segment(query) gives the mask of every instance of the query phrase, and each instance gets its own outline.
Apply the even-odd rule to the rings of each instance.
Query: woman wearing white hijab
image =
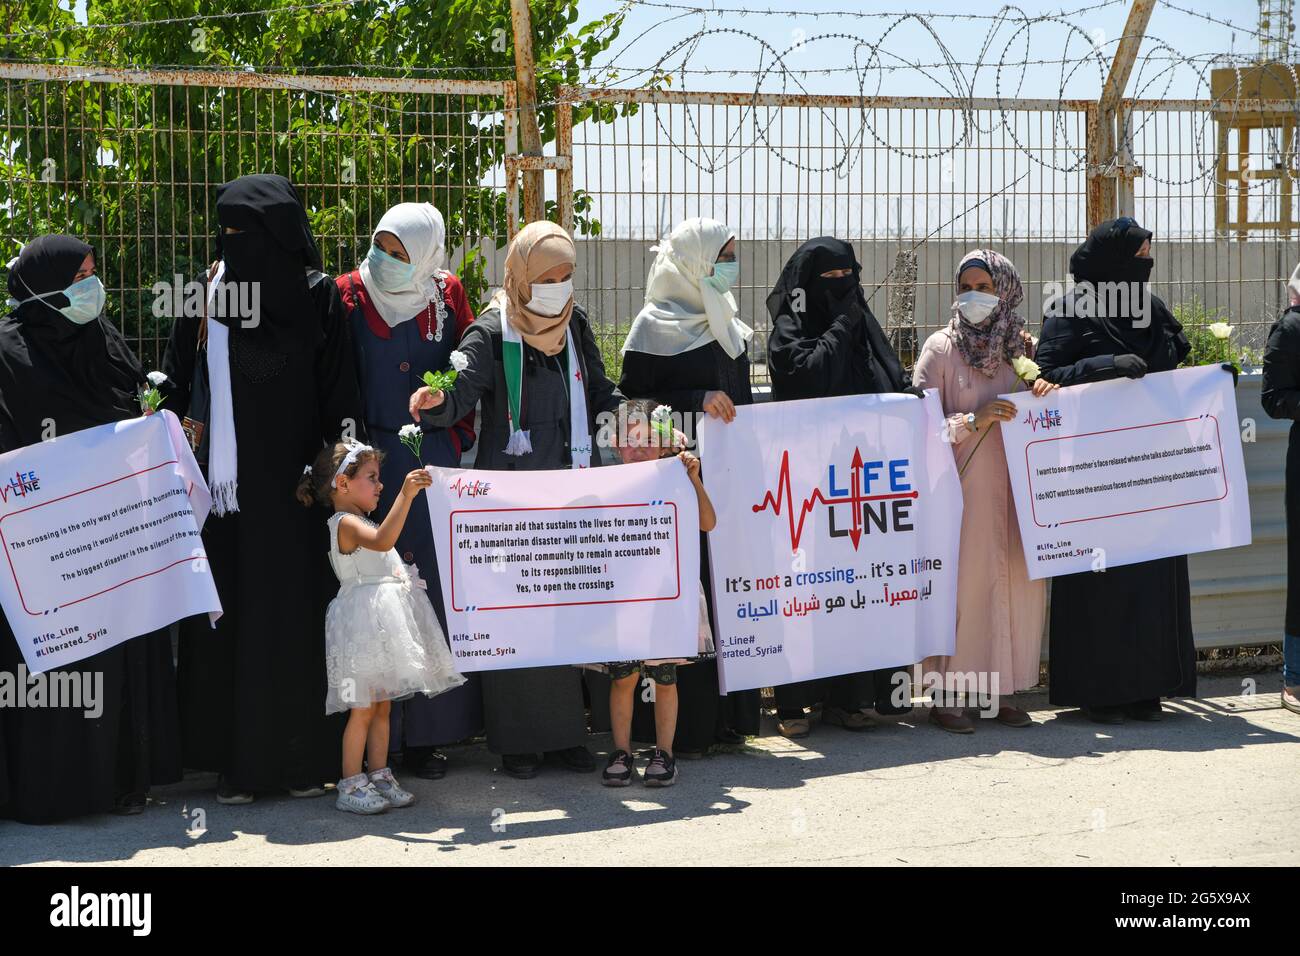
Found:
[[[645,303],[635,319],[623,347],[623,366],[618,390],[629,398],[648,398],[667,405],[682,416],[682,427],[693,440],[697,418],[704,413],[730,423],[735,417],[735,406],[752,403],[748,346],[754,331],[739,318],[734,289],[739,278],[735,234],[726,224],[707,217],[683,220],[654,250],[657,254],[647,277]],[[747,691],[718,696],[716,661],[701,662],[696,666],[678,671],[679,712],[675,752],[684,758],[704,753],[714,742],[735,743],[759,732],[759,691]],[[633,735],[638,739],[654,739],[653,707],[637,697]],[[707,553],[700,563],[706,596],[711,599]],[[705,535],[701,535],[701,549],[707,548]]]
[[[401,444],[397,431],[411,421],[407,408],[410,393],[420,386],[422,373],[450,368],[450,354],[475,317],[458,278],[446,270],[445,231],[442,215],[429,203],[405,202],[390,208],[376,225],[370,250],[358,268],[336,280],[349,316],[369,442],[387,454],[380,471],[384,488],[376,521],[386,514],[412,464],[410,450]],[[464,685],[432,699],[420,695],[392,706],[390,747],[407,772],[430,780],[444,776],[447,757],[437,748],[478,734],[484,724],[478,675],[471,674]],[[447,626],[425,496],[418,496],[396,546],[405,563],[417,567],[445,633]],[[474,410],[446,428],[425,423],[420,463],[455,467],[474,440]]]

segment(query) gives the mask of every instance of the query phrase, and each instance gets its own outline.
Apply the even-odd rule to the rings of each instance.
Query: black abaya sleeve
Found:
[[[634,351],[629,351],[623,354],[623,363],[618,388],[627,398],[652,398],[680,412],[702,412],[706,390],[698,389],[665,387],[658,373],[665,363],[665,357]]]
[[[1044,318],[1042,333],[1035,354],[1035,361],[1039,366],[1042,377],[1055,384],[1065,386],[1112,379],[1118,376],[1114,363],[1115,355],[1086,355],[1076,329],[1077,319],[1065,316],[1049,315]]]
[[[22,447],[22,443],[15,425],[8,415],[0,409],[0,455]]]
[[[364,438],[365,425],[347,314],[335,281],[324,279],[310,289],[320,310],[324,339],[318,348],[316,359],[316,383],[324,442],[337,440],[347,421],[353,422],[353,433]]]
[[[799,323],[791,316],[783,314],[776,318],[768,343],[768,360],[773,373],[785,377],[800,393],[815,394],[824,390],[825,383],[834,378],[833,366],[846,362],[845,356],[852,350],[856,322],[862,321],[846,314],[839,315],[820,336],[806,336]],[[869,355],[865,364],[867,376],[874,379]],[[876,382],[870,381],[865,391],[874,392]]]
[[[179,316],[174,320],[166,349],[163,357],[161,370],[168,379],[158,387],[165,399],[164,406],[183,419],[189,411],[196,355],[198,330],[201,319],[195,317]]]
[[[601,354],[589,324],[585,319],[578,322],[583,363],[587,371],[587,396],[589,405],[593,412],[616,412],[624,398],[619,389],[607,376]]]
[[[1261,403],[1268,416],[1277,419],[1296,419],[1300,409],[1300,312],[1288,310],[1274,325],[1270,332],[1263,360],[1263,375],[1261,391]]]

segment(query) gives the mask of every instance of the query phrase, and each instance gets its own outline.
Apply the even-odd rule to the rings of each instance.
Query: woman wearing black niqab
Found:
[[[1116,724],[1126,717],[1143,720],[1160,720],[1162,697],[1193,696],[1196,688],[1195,655],[1190,616],[1190,595],[1186,555],[1053,578],[1050,617],[1050,699],[1053,704],[1082,707],[1093,721]],[[1036,358],[1043,378],[1063,386],[1173,370],[1191,349],[1171,311],[1146,286],[1154,262],[1148,253],[1151,234],[1129,217],[1103,222],[1073,254],[1069,265],[1077,284],[1064,296],[1048,302]]]
[[[72,708],[0,708],[0,814],[28,823],[46,823],[101,811],[138,812],[149,787],[180,780],[179,742],[171,645],[166,629],[141,636],[49,674],[102,674],[102,714],[92,719]],[[76,303],[62,292],[93,273],[93,247],[71,236],[51,235],[29,242],[9,269],[8,290],[15,307],[0,323],[0,453],[31,445],[50,437],[49,425],[60,435],[139,416],[136,394],[146,381],[141,366],[119,331],[102,313],[102,288],[96,279],[76,289]],[[16,675],[23,657],[6,620],[0,638],[0,671]]]
[[[818,237],[802,244],[787,262],[766,302],[773,324],[768,343],[768,361],[773,401],[894,392],[920,393],[913,389],[897,356],[869,308],[860,283],[861,268],[850,243],[831,237]],[[873,707],[880,714],[898,714],[911,708],[891,704],[896,668],[888,668],[781,686],[775,689],[780,733],[789,737],[805,737],[811,730],[804,708],[824,700],[822,720],[854,731],[866,729],[872,723],[865,711]]]
[[[219,772],[218,800],[245,804],[258,792],[289,790],[296,795],[316,795],[340,774],[341,722],[325,714],[324,612],[338,585],[327,563],[327,526],[321,515],[298,507],[293,494],[303,469],[326,443],[359,429],[362,415],[346,315],[335,283],[320,272],[321,260],[296,189],[283,177],[256,174],[226,184],[217,191],[219,261],[209,279],[217,284],[210,318],[177,318],[164,361],[169,408],[191,409],[189,417],[204,422],[197,455],[213,490],[214,511],[202,533],[225,614],[212,629],[205,618],[188,619],[181,628],[179,679],[185,766]]]

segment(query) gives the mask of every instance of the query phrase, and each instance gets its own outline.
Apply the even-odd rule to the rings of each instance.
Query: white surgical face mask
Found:
[[[531,283],[531,297],[527,306],[529,310],[543,316],[555,316],[560,314],[573,296],[573,283],[571,279],[562,282],[552,283]]]
[[[999,304],[1001,300],[998,296],[978,291],[969,291],[959,295],[954,303],[964,320],[971,325],[978,327],[986,324],[992,312]]]
[[[25,300],[8,300],[14,306],[38,299],[76,324],[83,325],[95,319],[102,312],[106,298],[106,291],[97,275],[91,275],[75,282],[66,289],[53,291],[31,296]],[[56,307],[45,301],[48,297],[62,293],[69,301],[69,306]]]

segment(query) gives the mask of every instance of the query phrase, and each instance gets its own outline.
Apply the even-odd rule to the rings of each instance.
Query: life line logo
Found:
[[[458,498],[472,497],[484,497],[488,495],[491,487],[491,483],[483,480],[475,480],[469,481],[458,477],[448,485],[448,490],[455,492]]]
[[[1060,411],[1056,409],[1043,409],[1036,413],[1029,411],[1023,423],[1030,426],[1032,432],[1036,432],[1040,427],[1045,430],[1062,427],[1062,419]]]
[[[751,507],[757,515],[770,507],[775,517],[785,514],[789,527],[791,551],[797,551],[805,529],[805,520],[819,504],[825,507],[830,538],[848,537],[856,551],[864,534],[915,531],[915,518],[912,509],[920,493],[911,486],[910,459],[864,460],[860,449],[856,448],[848,470],[839,470],[833,462],[827,465],[826,491],[816,486],[801,502],[796,516],[789,464],[789,450],[783,451],[776,489],[767,491],[761,501]],[[848,516],[844,515],[840,505],[849,505]]]
[[[40,480],[36,472],[35,470],[23,472],[17,472],[0,486],[0,503],[7,503],[11,497],[24,497],[40,490]]]

